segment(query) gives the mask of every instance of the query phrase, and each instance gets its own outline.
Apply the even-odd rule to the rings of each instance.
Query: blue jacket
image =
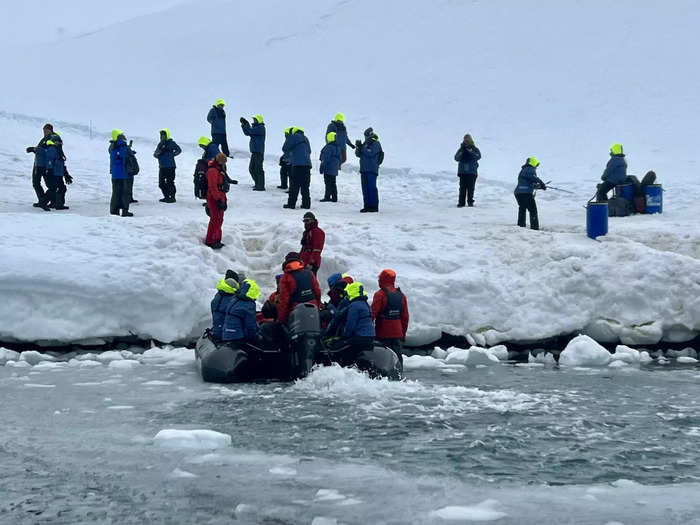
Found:
[[[535,189],[539,189],[540,186],[544,186],[544,184],[536,174],[536,168],[528,164],[527,164],[522,167],[518,177],[518,182],[514,192],[516,194],[533,194]]]
[[[241,125],[244,134],[250,137],[249,146],[249,151],[252,153],[264,153],[265,149],[265,141],[266,131],[264,123],[260,123],[254,122],[252,125],[245,120]]]
[[[57,177],[63,177],[65,172],[65,162],[62,150],[59,146],[51,145],[46,148],[46,169],[52,170],[52,174]]]
[[[362,296],[351,301],[347,309],[347,317],[342,334],[344,338],[357,336],[362,337],[375,337],[375,329],[372,320],[371,308],[367,302],[367,296]]]
[[[341,149],[342,150],[346,150],[347,145],[354,147],[351,141],[349,140],[347,130],[343,121],[331,121],[329,125],[327,126],[326,135],[330,132],[336,132],[336,142]]]
[[[378,174],[378,168],[383,163],[384,155],[380,142],[375,140],[371,139],[366,141],[355,149],[356,156],[360,158],[360,172],[364,172]]]
[[[110,141],[110,145],[108,150],[110,154],[110,172],[112,176],[112,179],[127,179],[129,177],[126,171],[126,157],[128,154],[128,147],[125,139],[118,139],[115,141]]]
[[[212,106],[207,116],[207,120],[211,125],[211,134],[226,134],[226,115],[224,109],[216,106]]]
[[[223,335],[223,329],[227,311],[232,302],[236,299],[236,295],[219,290],[211,302],[212,324],[211,334],[216,340],[221,340]]]
[[[167,139],[159,143],[154,154],[154,155],[158,160],[160,168],[176,168],[175,156],[179,155],[182,151],[178,144],[173,139]]]
[[[350,302],[349,302],[345,296],[338,304],[337,306],[334,306],[330,303],[327,304],[327,308],[333,316],[325,331],[328,336],[336,336],[340,328],[344,325],[346,321]]]
[[[337,176],[340,164],[341,156],[341,149],[336,136],[336,141],[326,144],[321,151],[320,156],[320,173],[325,174],[323,175]]]
[[[466,147],[462,145],[455,155],[454,159],[458,162],[458,175],[464,174],[477,175],[479,163],[478,162],[481,158],[480,150],[475,146]]]
[[[611,157],[608,162],[601,178],[605,181],[617,185],[625,182],[627,175],[627,165],[624,154],[615,155],[611,154]]]
[[[254,342],[257,336],[258,328],[256,317],[256,307],[254,301],[244,299],[237,295],[227,309],[223,327],[222,341],[241,341]]]
[[[54,133],[49,133],[51,134],[45,136],[40,140],[35,149],[35,163],[37,167],[47,167],[47,147],[46,142],[50,140],[57,144],[62,143],[60,136]]]
[[[208,161],[213,160],[220,151],[218,144],[214,142],[210,142],[204,149],[203,157]]]
[[[311,159],[311,150],[309,142],[307,138],[302,131],[299,130],[288,136],[282,148],[284,153],[289,153],[289,157],[292,167],[297,166],[312,166]]]

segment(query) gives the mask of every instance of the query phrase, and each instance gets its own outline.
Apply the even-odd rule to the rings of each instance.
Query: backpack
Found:
[[[619,197],[615,197],[608,200],[608,217],[622,217],[629,216],[633,210],[632,205],[629,200]]]
[[[125,161],[125,166],[127,174],[132,177],[138,174],[140,169],[136,156],[132,153],[128,151]]]
[[[196,164],[194,175],[194,193],[195,197],[201,199],[205,199],[207,194],[207,183],[206,172],[208,168],[208,161],[205,159],[199,159]]]
[[[655,184],[656,180],[656,175],[654,171],[648,171],[643,178],[640,185],[645,186]]]

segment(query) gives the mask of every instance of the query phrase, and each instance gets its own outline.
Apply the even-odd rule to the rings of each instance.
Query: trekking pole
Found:
[[[574,192],[567,190],[551,186],[548,185],[547,188],[550,189],[557,191],[566,192],[564,193],[574,194]]]

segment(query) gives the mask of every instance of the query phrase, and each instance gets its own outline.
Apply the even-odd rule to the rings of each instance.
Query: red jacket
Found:
[[[301,249],[300,253],[302,258],[302,262],[306,265],[314,264],[319,268],[321,265],[321,253],[323,249],[325,240],[325,234],[323,230],[318,227],[317,221],[312,221],[305,229],[301,241]]]
[[[400,318],[394,319],[387,319],[383,317],[383,313],[388,305],[388,300],[387,291],[389,294],[398,290],[394,287],[396,274],[392,271],[383,270],[379,276],[379,284],[381,289],[374,294],[372,302],[372,316],[375,321],[375,329],[376,337],[380,339],[405,339],[406,334],[409,322],[409,313],[406,298],[403,293]]]
[[[292,299],[297,287],[296,279],[294,274],[301,271],[308,272],[310,279],[313,295],[313,299],[306,301],[319,307],[321,296],[321,290],[315,275],[310,271],[305,269],[304,264],[298,261],[291,261],[285,265],[284,274],[279,283],[278,321],[285,323],[288,321],[290,313],[298,303]]]
[[[224,177],[220,165],[215,160],[209,161],[209,167],[206,173],[207,183],[207,192],[206,199],[212,201],[221,201],[226,202],[226,194],[220,189],[224,181]]]

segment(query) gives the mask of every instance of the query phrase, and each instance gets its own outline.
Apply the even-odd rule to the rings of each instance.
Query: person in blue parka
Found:
[[[171,138],[170,129],[164,128],[159,131],[160,136],[160,140],[153,155],[158,159],[159,167],[159,187],[163,194],[163,198],[159,202],[172,203],[176,202],[175,196],[176,194],[175,177],[176,167],[175,156],[179,155],[182,151],[178,144]]]
[[[215,159],[216,155],[220,152],[219,145],[215,142],[205,136],[201,136],[198,141],[198,145],[203,151],[202,158],[208,162]]]
[[[530,225],[533,230],[539,230],[538,212],[534,196],[535,189],[547,190],[546,185],[536,174],[536,170],[540,163],[535,157],[529,157],[519,173],[517,185],[514,191],[514,194],[519,207],[517,225],[521,227],[526,227],[526,210],[530,214]]]
[[[211,126],[211,135],[212,141],[216,143],[220,146],[223,153],[228,157],[230,157],[230,153],[227,141],[226,124],[226,114],[224,108],[226,102],[222,99],[218,99],[207,114],[207,120]]]
[[[117,215],[121,214],[124,217],[130,217],[134,214],[128,211],[131,200],[131,193],[129,189],[129,179],[134,180],[127,174],[126,161],[127,155],[129,155],[129,148],[123,131],[118,129],[114,129],[108,150],[110,155],[110,171],[112,182],[112,193],[110,201],[110,214]]]
[[[227,270],[225,278],[220,280],[217,285],[217,292],[211,302],[212,326],[210,333],[214,341],[220,341],[222,338],[224,324],[227,312],[231,302],[235,300],[239,289],[239,277],[237,273],[232,270]]]
[[[301,192],[302,201],[301,208],[306,209],[311,208],[310,189],[311,167],[311,147],[308,139],[304,134],[304,129],[297,127],[293,127],[286,139],[282,149],[284,153],[288,154],[291,167],[290,184],[288,202],[282,207],[290,209],[295,209],[298,194]]]
[[[475,184],[478,174],[479,161],[481,158],[481,152],[475,145],[473,139],[470,134],[466,134],[454,158],[458,163],[458,176],[460,180],[458,202],[458,207],[464,207],[465,203],[471,208],[474,203],[474,194]]]
[[[342,324],[339,338],[331,338],[324,343],[331,349],[336,349],[348,347],[348,353],[355,356],[363,351],[372,349],[374,344],[375,330],[372,318],[371,308],[368,302],[368,297],[361,282],[356,281],[347,285],[345,289],[347,299],[349,304],[336,314],[328,330],[329,335],[334,332],[338,323]]]
[[[615,142],[610,149],[610,156],[603,174],[601,178],[603,182],[598,185],[596,200],[599,202],[607,202],[608,198],[607,193],[616,186],[625,183],[627,176],[627,165],[621,144]]]
[[[355,145],[350,141],[345,124],[345,117],[343,113],[337,113],[334,118],[335,119],[328,124],[326,131],[326,135],[332,132],[336,133],[336,138],[337,144],[340,148],[341,152],[341,157],[339,165],[339,170],[342,169],[342,165],[347,161],[347,145],[354,149],[355,149]]]
[[[320,173],[324,175],[325,193],[324,198],[319,201],[323,202],[337,202],[337,187],[336,180],[341,162],[341,148],[337,140],[337,132],[329,132],[326,136],[326,144],[320,154]]]
[[[45,196],[44,204],[57,210],[66,210],[70,208],[65,205],[66,183],[72,183],[72,178],[68,173],[65,164],[66,158],[63,149],[63,143],[58,132],[54,132],[54,140],[49,140],[45,143],[47,144],[46,155],[47,173],[51,178],[51,182]]]
[[[265,126],[262,115],[254,115],[252,125],[243,117],[239,118],[244,135],[250,137],[249,148],[251,156],[249,166],[249,171],[254,183],[253,191],[265,191],[265,175],[263,167],[264,154],[265,150],[265,139],[266,133]]]
[[[359,140],[356,141],[355,155],[360,159],[360,168],[363,199],[364,207],[359,211],[362,213],[379,211],[379,198],[377,184],[378,170],[384,159],[384,153],[380,144],[378,135],[374,133],[371,127],[364,131],[365,142],[363,143]]]
[[[258,326],[256,318],[256,301],[260,294],[260,290],[256,282],[251,279],[245,279],[241,284],[234,300],[229,304],[224,321],[222,336],[222,340],[227,343],[242,344],[256,342],[258,333]]]

